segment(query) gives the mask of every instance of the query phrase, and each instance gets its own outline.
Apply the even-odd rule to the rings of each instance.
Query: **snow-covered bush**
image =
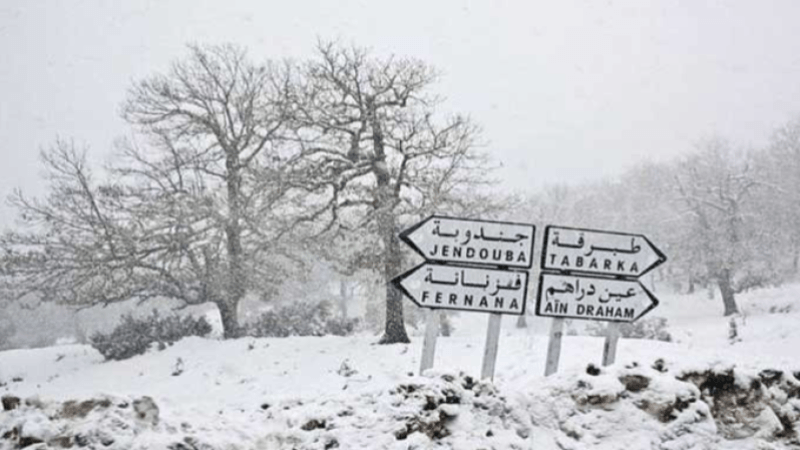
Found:
[[[329,302],[321,302],[313,304],[300,302],[281,306],[263,313],[254,321],[247,325],[246,334],[256,337],[320,336],[329,335],[345,336],[354,332],[358,321],[357,319],[347,319],[334,316]]]
[[[138,318],[128,315],[123,315],[120,324],[107,334],[97,332],[90,337],[90,344],[96,349],[108,360],[121,360],[145,353],[152,344],[157,343],[161,347],[175,342],[187,336],[207,336],[212,330],[210,324],[203,318],[175,315],[161,317],[157,311],[153,310],[152,314],[146,317]]]
[[[652,318],[642,319],[632,323],[622,323],[619,327],[620,336],[626,338],[655,340],[671,342],[673,338],[667,330],[667,319],[662,317],[650,317]],[[586,328],[588,334],[595,336],[606,336],[606,325],[601,322],[590,322]]]
[[[647,339],[671,342],[673,338],[667,330],[667,319],[662,317],[653,317],[631,323],[621,324],[620,329],[620,335],[626,338]]]

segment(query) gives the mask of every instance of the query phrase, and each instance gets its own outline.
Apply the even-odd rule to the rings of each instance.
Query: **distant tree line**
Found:
[[[640,164],[616,178],[578,186],[554,185],[529,196],[518,215],[541,222],[645,233],[669,256],[669,262],[656,272],[661,280],[669,283],[677,290],[691,293],[701,286],[719,291],[726,316],[739,312],[734,295],[749,289],[775,285],[797,278],[800,260],[800,117],[776,129],[768,145],[763,149],[742,150],[727,140],[716,137],[699,142],[693,152],[672,162]]]
[[[40,199],[17,192],[9,199],[19,213],[19,227],[0,236],[3,299],[36,298],[81,308],[135,300],[168,298],[185,306],[212,304],[218,309],[226,338],[241,335],[240,305],[246,296],[272,302],[287,279],[302,280],[319,260],[346,278],[366,269],[380,280],[383,321],[381,343],[408,342],[401,294],[388,282],[410,264],[410,253],[399,244],[398,231],[432,213],[587,227],[648,234],[671,259],[656,273],[679,289],[690,293],[699,286],[717,286],[727,315],[738,312],[734,294],[747,289],[779,283],[797,276],[800,262],[800,118],[777,129],[768,148],[744,152],[720,137],[703,141],[691,155],[669,163],[642,164],[615,178],[584,185],[555,185],[519,198],[491,192],[494,163],[480,150],[480,128],[464,115],[442,115],[443,102],[433,91],[438,73],[420,60],[396,57],[380,58],[361,48],[323,42],[311,60],[255,62],[242,48],[230,45],[190,46],[188,54],[166,70],[134,83],[121,107],[130,132],[116,144],[108,164],[100,170],[87,163],[86,149],[70,140],[59,140],[41,154],[48,190]]]

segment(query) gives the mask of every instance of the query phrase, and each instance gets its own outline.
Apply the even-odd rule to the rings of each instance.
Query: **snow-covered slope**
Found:
[[[800,285],[743,294],[739,302],[744,314],[736,319],[737,338],[729,339],[730,319],[721,317],[721,301],[698,296],[661,296],[662,306],[653,313],[667,318],[673,342],[621,339],[615,366],[587,373],[588,364],[600,365],[603,338],[587,336],[565,336],[558,374],[543,378],[549,320],[533,320],[528,329],[514,329],[514,320],[505,318],[494,383],[478,382],[487,317],[481,314],[461,314],[456,320],[456,335],[438,340],[435,369],[422,377],[417,374],[422,338],[416,335],[411,345],[375,346],[376,336],[365,334],[349,337],[216,340],[188,338],[166,349],[119,362],[106,362],[89,346],[68,346],[0,352],[0,396],[21,398],[20,406],[0,413],[0,450],[43,440],[50,446],[83,445],[104,448],[206,448],[323,449],[327,448],[584,449],[634,449],[795,448],[800,442],[789,428],[800,426]]]

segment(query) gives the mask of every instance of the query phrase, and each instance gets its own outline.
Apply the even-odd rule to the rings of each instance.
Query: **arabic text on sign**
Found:
[[[426,255],[434,259],[451,258],[470,260],[488,261],[500,263],[527,263],[526,254],[526,242],[531,238],[525,233],[515,233],[507,236],[504,231],[496,231],[496,236],[486,231],[487,225],[480,226],[470,223],[458,223],[449,230],[443,230],[441,220],[435,219],[431,235],[443,238],[453,238],[453,244],[433,244],[432,248]],[[491,244],[494,248],[478,247],[481,243]]]
[[[401,234],[401,238],[407,242],[425,258],[430,261],[453,262],[460,262],[485,265],[516,267],[530,267],[535,229],[533,225],[467,220],[434,216]]]
[[[524,310],[528,276],[527,272],[519,272],[437,265],[427,263],[411,271],[409,275],[403,278],[400,283],[420,306],[433,308],[456,309],[514,314],[521,314]]]
[[[625,235],[605,232],[559,228],[554,227],[549,229],[546,238],[544,261],[544,268],[566,271],[578,271],[629,276],[638,276],[653,265],[664,261],[659,261],[659,256],[641,236],[635,235]]]

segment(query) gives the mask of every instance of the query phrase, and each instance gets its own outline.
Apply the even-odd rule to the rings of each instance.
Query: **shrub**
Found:
[[[626,338],[658,340],[668,342],[672,342],[672,337],[667,330],[667,319],[662,317],[651,317],[653,318],[641,319],[632,323],[621,323],[619,327],[620,336]],[[588,334],[596,336],[605,336],[606,332],[606,325],[601,322],[590,322],[586,329]]]
[[[631,323],[620,324],[620,336],[627,338],[647,339],[671,342],[672,338],[670,334],[667,330],[667,319],[662,317],[651,317],[653,318],[644,319]]]
[[[98,332],[91,336],[90,341],[91,345],[101,353],[106,360],[123,360],[144,353],[156,342],[161,349],[187,336],[207,336],[212,330],[211,325],[203,318],[175,315],[163,317],[154,309],[150,316],[136,318],[131,315],[123,315],[120,322],[112,331],[106,334]]]
[[[304,303],[295,303],[284,305],[263,313],[254,321],[247,325],[246,332],[249,336],[260,337],[316,336],[332,335],[343,336],[354,333],[358,319],[346,319],[334,316],[331,311],[330,302],[321,302],[316,304]]]

